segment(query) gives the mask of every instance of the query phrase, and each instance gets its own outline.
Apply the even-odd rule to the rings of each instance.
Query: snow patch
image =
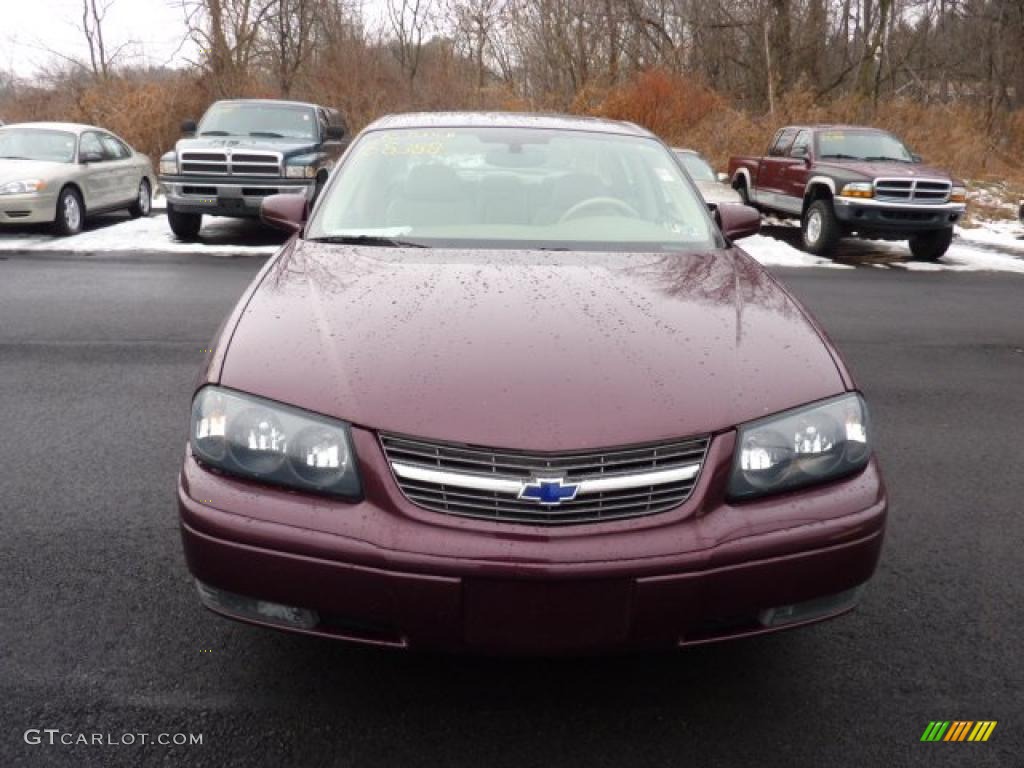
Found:
[[[739,243],[739,247],[764,266],[801,267],[821,267],[839,269],[854,269],[852,265],[839,263],[826,258],[818,257],[801,251],[782,241],[766,235],[754,235],[744,239]]]

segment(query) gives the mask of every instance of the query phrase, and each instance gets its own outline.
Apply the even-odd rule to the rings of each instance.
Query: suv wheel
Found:
[[[84,224],[85,214],[84,206],[80,194],[72,187],[67,187],[59,193],[56,209],[56,214],[53,227],[56,234],[60,236],[68,236],[75,235],[81,232]]]
[[[929,231],[912,236],[909,241],[910,249],[914,259],[924,261],[935,261],[945,254],[951,244],[953,236],[953,228],[949,228],[941,230]]]
[[[834,250],[842,234],[840,225],[834,214],[831,201],[826,199],[818,199],[810,204],[804,214],[801,227],[803,244],[806,251],[818,255],[827,254]]]
[[[186,241],[193,241],[197,239],[202,225],[202,214],[192,213],[186,213],[177,211],[168,204],[167,211],[167,216],[169,225],[172,231],[179,240]]]
[[[743,204],[750,206],[751,202],[747,186],[744,177],[738,176],[734,182],[733,187],[739,195]]]
[[[149,216],[151,211],[152,199],[152,195],[150,183],[147,179],[143,178],[140,183],[136,199],[129,209],[129,213],[132,218],[136,218]]]

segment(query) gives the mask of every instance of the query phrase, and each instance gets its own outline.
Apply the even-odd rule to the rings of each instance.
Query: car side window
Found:
[[[806,130],[801,130],[797,135],[789,152],[790,157],[807,157],[810,141],[810,132]]]
[[[79,143],[79,158],[89,155],[99,155],[104,160],[108,159],[105,151],[98,134],[94,132],[87,132],[82,134]]]
[[[769,153],[772,156],[778,157],[785,156],[790,145],[797,131],[791,128],[788,128],[781,131],[778,136]]]
[[[100,136],[100,141],[103,147],[105,159],[112,160],[118,160],[127,158],[130,154],[126,147],[119,141],[112,136],[104,134]]]

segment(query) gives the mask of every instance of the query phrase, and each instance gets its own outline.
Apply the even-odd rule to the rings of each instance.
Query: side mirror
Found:
[[[755,209],[746,205],[731,203],[725,203],[717,206],[717,218],[719,226],[724,236],[731,241],[758,234],[760,230],[761,220],[760,213]]]
[[[729,174],[722,172],[718,172],[716,175],[717,181],[721,183],[729,183]]]
[[[325,138],[330,141],[341,141],[345,136],[345,130],[343,126],[337,125],[327,125],[325,133]]]
[[[923,161],[922,157],[918,154],[914,153],[911,156],[914,163],[922,163]]]
[[[197,123],[193,120],[189,119],[185,120],[181,123],[181,132],[186,135],[194,135],[197,130]]]
[[[308,202],[304,194],[285,193],[267,196],[262,200],[260,210],[260,218],[267,225],[292,233],[299,232],[305,225],[308,215]]]
[[[85,164],[100,162],[104,159],[102,153],[96,152],[85,152],[80,154],[80,163]]]

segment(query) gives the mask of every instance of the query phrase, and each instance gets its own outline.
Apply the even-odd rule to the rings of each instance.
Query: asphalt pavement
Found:
[[[245,627],[201,609],[182,559],[174,503],[175,474],[184,449],[191,383],[209,340],[262,261],[258,258],[121,254],[115,258],[34,254],[0,257],[0,766],[569,766],[632,768],[636,766],[1024,766],[1024,338],[1024,278],[1010,274],[800,269],[777,272],[823,323],[847,359],[869,400],[891,499],[890,526],[880,568],[858,611],[843,619],[794,632],[659,655],[587,659],[490,659],[416,655],[354,647]],[[988,743],[920,743],[930,720],[997,720]],[[46,729],[119,741],[133,733],[135,744],[49,745]],[[142,744],[139,734],[199,734],[201,745]]]

